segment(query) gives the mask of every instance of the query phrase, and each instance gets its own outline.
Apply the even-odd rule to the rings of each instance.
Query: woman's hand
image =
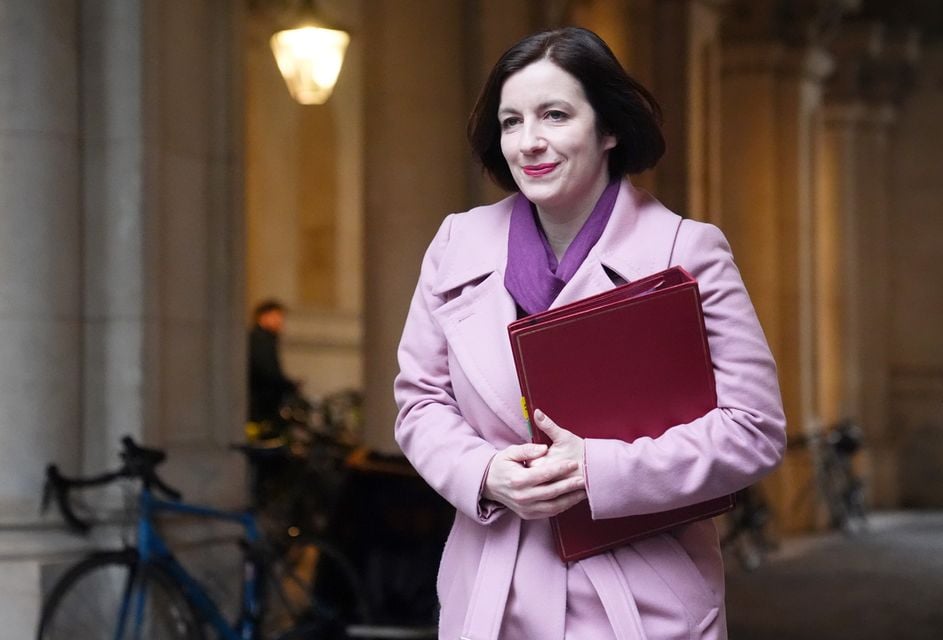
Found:
[[[536,424],[549,436],[552,442],[551,446],[531,444],[511,446],[498,453],[492,461],[485,482],[483,498],[501,503],[524,519],[538,519],[557,515],[586,498],[585,485],[582,473],[582,439],[556,425],[538,410],[534,415]]]
[[[550,440],[551,444],[546,455],[539,459],[535,464],[543,464],[548,461],[554,460],[563,461],[570,461],[576,464],[578,471],[577,475],[582,479],[584,475],[583,467],[584,461],[584,443],[583,439],[558,425],[539,409],[534,411],[534,424],[544,432]],[[580,487],[585,489],[585,483]]]

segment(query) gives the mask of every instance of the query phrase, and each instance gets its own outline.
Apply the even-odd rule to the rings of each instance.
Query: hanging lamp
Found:
[[[276,32],[270,39],[270,44],[278,66],[292,97],[298,102],[305,105],[323,105],[331,95],[342,67],[350,37],[346,31],[329,26],[316,14],[313,0],[306,5],[293,27]]]

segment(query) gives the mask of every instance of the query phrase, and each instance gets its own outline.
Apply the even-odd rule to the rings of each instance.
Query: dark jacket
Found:
[[[249,421],[277,420],[279,413],[279,409],[286,395],[293,393],[296,388],[295,383],[284,375],[280,363],[278,349],[278,335],[257,325],[250,331],[248,344],[249,362],[248,380],[249,388]]]

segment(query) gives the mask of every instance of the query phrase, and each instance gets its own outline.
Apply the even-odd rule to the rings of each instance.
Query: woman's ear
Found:
[[[603,148],[605,150],[610,150],[616,147],[618,143],[618,140],[616,136],[612,134],[603,134],[602,138]]]

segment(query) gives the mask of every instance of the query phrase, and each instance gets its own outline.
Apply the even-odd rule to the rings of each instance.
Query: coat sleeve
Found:
[[[600,519],[655,512],[684,506],[734,492],[754,483],[777,466],[785,448],[785,422],[775,363],[725,237],[715,226],[688,220],[682,225],[675,250],[675,261],[698,280],[715,377],[718,407],[692,422],[670,428],[660,438],[640,438],[630,444],[616,440],[586,439],[585,462],[589,502],[594,519]]]
[[[446,302],[444,297],[433,292],[440,262],[448,247],[452,216],[448,216],[443,223],[427,251],[423,260],[418,284],[412,299],[398,351],[399,371],[394,383],[394,396],[398,409],[395,430],[396,441],[412,465],[430,485],[459,511],[480,522],[487,523],[499,517],[506,510],[481,499],[483,481],[496,450],[463,417],[453,392],[449,367],[448,346],[441,328],[434,319],[434,311]]]

